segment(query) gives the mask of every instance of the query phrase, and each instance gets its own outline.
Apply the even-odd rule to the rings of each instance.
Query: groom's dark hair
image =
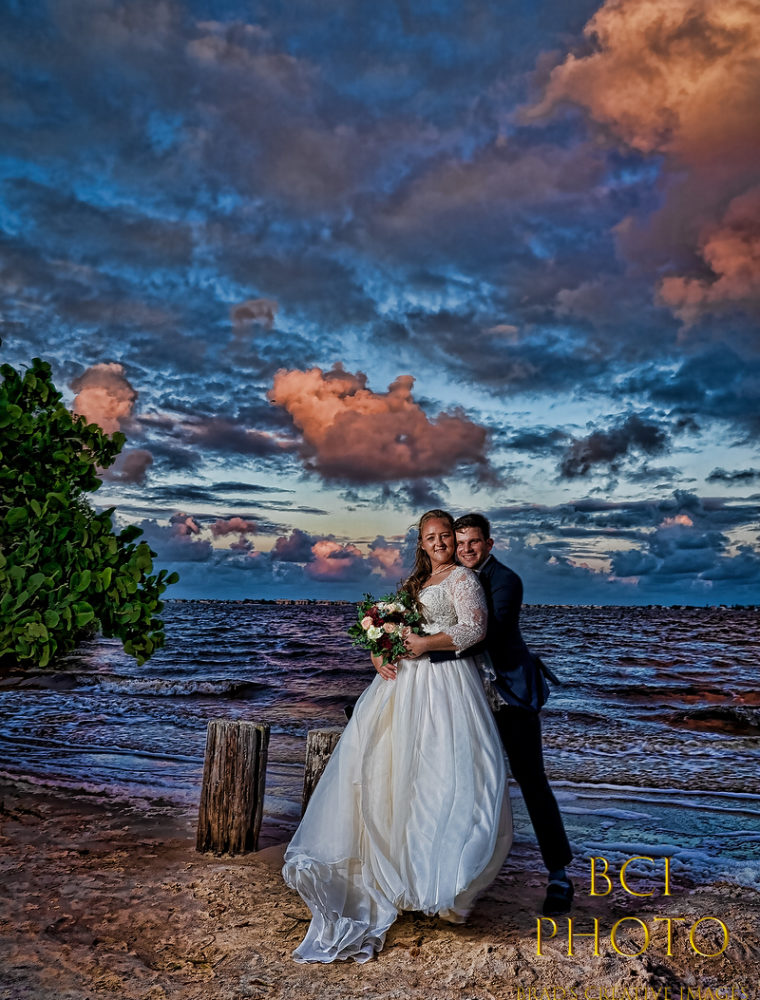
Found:
[[[476,513],[469,513],[456,519],[453,526],[455,532],[468,528],[478,528],[482,533],[484,540],[490,539],[490,524],[487,518],[480,514]]]

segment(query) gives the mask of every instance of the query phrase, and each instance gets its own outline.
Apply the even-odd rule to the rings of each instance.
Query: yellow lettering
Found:
[[[612,890],[612,882],[606,873],[609,867],[606,859],[602,857],[591,857],[591,881],[590,896],[607,896]],[[596,892],[596,876],[604,879],[607,884],[607,890],[604,892]],[[604,868],[602,872],[596,873],[596,864],[597,860],[603,862]]]
[[[537,920],[537,956],[542,956],[541,946],[542,948],[542,931],[541,924],[543,920],[547,920],[553,929],[549,935],[549,939],[553,938],[557,932],[557,924],[552,918],[546,917],[539,917]]]
[[[576,932],[576,937],[594,937],[594,956],[599,957],[599,922],[598,918],[593,918],[594,924],[594,932]],[[568,918],[568,956],[573,956],[573,918]]]
[[[620,881],[623,888],[628,894],[639,897],[649,896],[654,894],[654,890],[647,892],[637,892],[631,889],[627,884],[625,878],[626,867],[634,860],[646,860],[653,863],[655,859],[645,856],[635,856],[628,859],[623,865],[620,872]]]
[[[693,951],[703,957],[716,957],[724,952],[729,942],[729,933],[727,927],[719,918],[711,917],[703,917],[696,921],[690,929],[689,940]],[[707,953],[700,950],[696,944],[695,939],[695,932],[699,924],[709,920],[714,921],[720,925],[723,933],[723,945],[717,952],[711,953]],[[699,1000],[704,1000],[703,995]]]
[[[656,922],[659,921],[665,921],[667,925],[667,955],[672,957],[672,920],[686,920],[686,917],[666,917],[656,916],[652,919]]]
[[[664,895],[669,897],[670,893],[670,867],[671,857],[664,857],[665,867],[665,886]]]
[[[613,925],[610,935],[610,940],[615,951],[619,954],[628,957],[636,957],[644,952],[647,948],[649,944],[650,936],[647,925],[639,918],[635,917],[623,917]],[[621,924],[627,921],[633,921],[640,925],[644,931],[644,944],[637,952],[631,953],[626,952],[619,948],[616,941],[616,933]]]

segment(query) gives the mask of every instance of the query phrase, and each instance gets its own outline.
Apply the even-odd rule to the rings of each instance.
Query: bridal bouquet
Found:
[[[357,622],[347,630],[353,645],[360,646],[377,655],[382,655],[384,664],[406,656],[406,652],[401,633],[407,625],[414,633],[419,633],[422,618],[407,591],[401,590],[376,601],[370,594],[365,594],[364,600],[357,605]]]

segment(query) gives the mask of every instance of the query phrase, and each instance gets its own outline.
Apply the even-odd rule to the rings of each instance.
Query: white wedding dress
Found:
[[[475,659],[453,655],[451,660],[433,663],[426,657],[399,661],[396,681],[384,681],[378,674],[360,698],[285,854],[283,875],[288,885],[299,892],[313,914],[305,939],[292,955],[299,962],[323,962],[351,958],[364,963],[382,948],[387,931],[401,910],[423,911],[457,923],[465,921],[477,895],[495,878],[512,844],[512,823],[503,751]],[[485,636],[487,611],[482,589],[473,571],[457,566],[443,582],[426,588],[420,594],[429,635],[444,630],[461,650]]]

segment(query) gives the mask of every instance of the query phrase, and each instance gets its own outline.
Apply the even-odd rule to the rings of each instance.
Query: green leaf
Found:
[[[87,606],[87,610],[79,610],[75,611],[74,618],[76,626],[80,628],[92,621],[95,617],[95,613],[91,607]]]
[[[12,530],[27,522],[28,517],[27,510],[23,507],[13,507],[7,514],[5,518],[5,523],[9,530]]]

